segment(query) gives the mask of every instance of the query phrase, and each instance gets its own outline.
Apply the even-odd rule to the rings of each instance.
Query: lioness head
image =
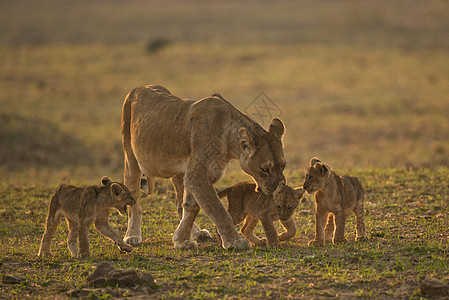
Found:
[[[325,184],[326,179],[330,173],[330,169],[327,165],[322,163],[318,158],[315,157],[310,160],[310,166],[306,174],[305,180],[303,186],[305,190],[306,190],[308,194],[312,194],[318,190],[323,189]]]
[[[241,150],[240,159],[240,166],[244,172],[253,177],[257,185],[257,189],[268,195],[272,195],[276,188],[280,182],[286,182],[283,173],[286,163],[283,151],[282,137],[284,133],[285,128],[281,120],[274,118],[271,123],[268,133],[255,137],[244,127],[240,128],[238,133]]]
[[[128,188],[123,184],[116,182],[112,182],[112,180],[106,176],[105,176],[100,180],[104,186],[109,187],[109,190],[111,198],[110,206],[116,208],[121,214],[125,214],[127,211],[127,205],[132,205],[136,204],[136,202]]]
[[[305,190],[302,188],[293,188],[281,182],[278,186],[273,194],[274,201],[276,205],[277,210],[280,220],[284,221],[288,221],[291,217],[301,201],[303,197]]]

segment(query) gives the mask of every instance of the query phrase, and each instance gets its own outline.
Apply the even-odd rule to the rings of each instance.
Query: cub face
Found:
[[[310,160],[310,166],[306,174],[305,180],[303,186],[307,193],[311,194],[319,190],[324,188],[325,182],[327,177],[330,172],[330,170],[328,166],[324,164],[318,159],[315,157]]]
[[[270,126],[268,133],[262,136],[255,137],[244,127],[240,128],[239,133],[239,141],[242,152],[241,152],[239,161],[241,167],[244,172],[253,177],[257,185],[257,190],[261,190],[265,195],[272,195],[276,188],[280,182],[285,182],[283,171],[286,165],[286,162],[283,151],[282,137],[284,133],[285,128],[281,120],[274,118]]]
[[[105,176],[101,181],[104,186],[109,186],[111,200],[110,205],[116,209],[121,213],[119,214],[125,214],[127,211],[127,205],[132,205],[136,204],[136,202],[128,188],[124,185],[120,183],[116,182],[112,182],[112,180]]]
[[[303,197],[305,190],[302,188],[297,188],[295,189],[281,182],[273,194],[274,201],[276,206],[279,217],[281,221],[288,221],[291,217],[301,201]]]

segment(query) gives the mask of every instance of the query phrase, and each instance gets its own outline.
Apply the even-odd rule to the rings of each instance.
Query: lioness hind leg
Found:
[[[136,202],[136,204],[130,207],[128,211],[128,226],[126,234],[124,238],[124,242],[131,245],[135,246],[139,245],[142,241],[141,233],[142,211],[138,201],[140,194],[140,190],[141,172],[134,154],[127,151],[125,151],[125,160],[124,183],[129,189],[132,195]],[[152,185],[153,178],[148,177],[148,185]]]
[[[61,212],[57,211],[55,210],[57,209],[52,210],[52,205],[50,205],[49,215],[48,215],[46,223],[46,229],[43,235],[41,242],[40,248],[38,254],[38,256],[50,256],[51,254],[51,242],[53,238],[61,219]]]
[[[172,183],[174,187],[176,195],[176,203],[178,215],[180,221],[182,218],[183,210],[183,206],[184,184],[184,174],[178,174],[171,178]],[[212,237],[209,231],[205,229],[200,229],[198,225],[194,223],[191,234],[191,239],[199,241],[207,239]]]

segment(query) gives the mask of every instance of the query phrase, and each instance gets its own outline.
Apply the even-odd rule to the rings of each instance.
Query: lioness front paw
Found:
[[[38,256],[41,257],[49,257],[51,256],[51,252],[49,251],[39,251]]]
[[[255,244],[256,246],[265,247],[267,246],[267,242],[266,238],[260,238]]]
[[[201,230],[193,234],[193,239],[197,241],[204,241],[209,239],[213,237],[212,236],[208,230],[204,229]]]
[[[133,251],[133,247],[129,245],[124,243],[119,243],[121,244],[117,244],[117,245],[121,251],[126,252],[131,252]]]
[[[196,250],[198,249],[198,245],[196,241],[188,240],[186,240],[180,243],[175,241],[174,243],[174,247],[181,250]]]
[[[312,240],[310,242],[309,240],[308,246],[320,247],[324,246],[324,241]]]
[[[292,239],[292,235],[290,234],[288,234],[285,232],[279,235],[278,236],[279,241],[285,241],[290,239],[291,237]]]
[[[142,238],[139,236],[126,236],[123,240],[125,243],[133,246],[137,246],[141,244],[142,242]]]

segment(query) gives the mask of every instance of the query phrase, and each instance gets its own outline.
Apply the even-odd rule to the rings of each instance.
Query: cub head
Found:
[[[110,198],[111,202],[110,203],[111,207],[116,208],[121,214],[125,214],[127,211],[127,205],[132,205],[136,204],[136,202],[128,188],[123,184],[117,182],[113,182],[109,177],[104,176],[101,181],[103,185],[109,188]]]
[[[281,120],[274,118],[271,123],[269,130],[262,135],[254,136],[244,127],[240,128],[238,133],[241,152],[239,160],[242,170],[249,175],[253,177],[257,185],[256,189],[261,191],[267,195],[272,195],[276,188],[280,182],[285,182],[283,171],[286,165],[286,161],[284,157],[282,139],[285,129]]]
[[[291,217],[301,201],[303,197],[305,190],[302,188],[293,188],[281,182],[278,186],[273,194],[274,201],[276,206],[279,217],[281,221],[288,221]]]
[[[330,169],[327,165],[322,163],[318,158],[315,157],[311,159],[309,168],[306,174],[305,180],[303,186],[307,193],[311,194],[319,190],[324,188],[326,180],[330,174]]]

